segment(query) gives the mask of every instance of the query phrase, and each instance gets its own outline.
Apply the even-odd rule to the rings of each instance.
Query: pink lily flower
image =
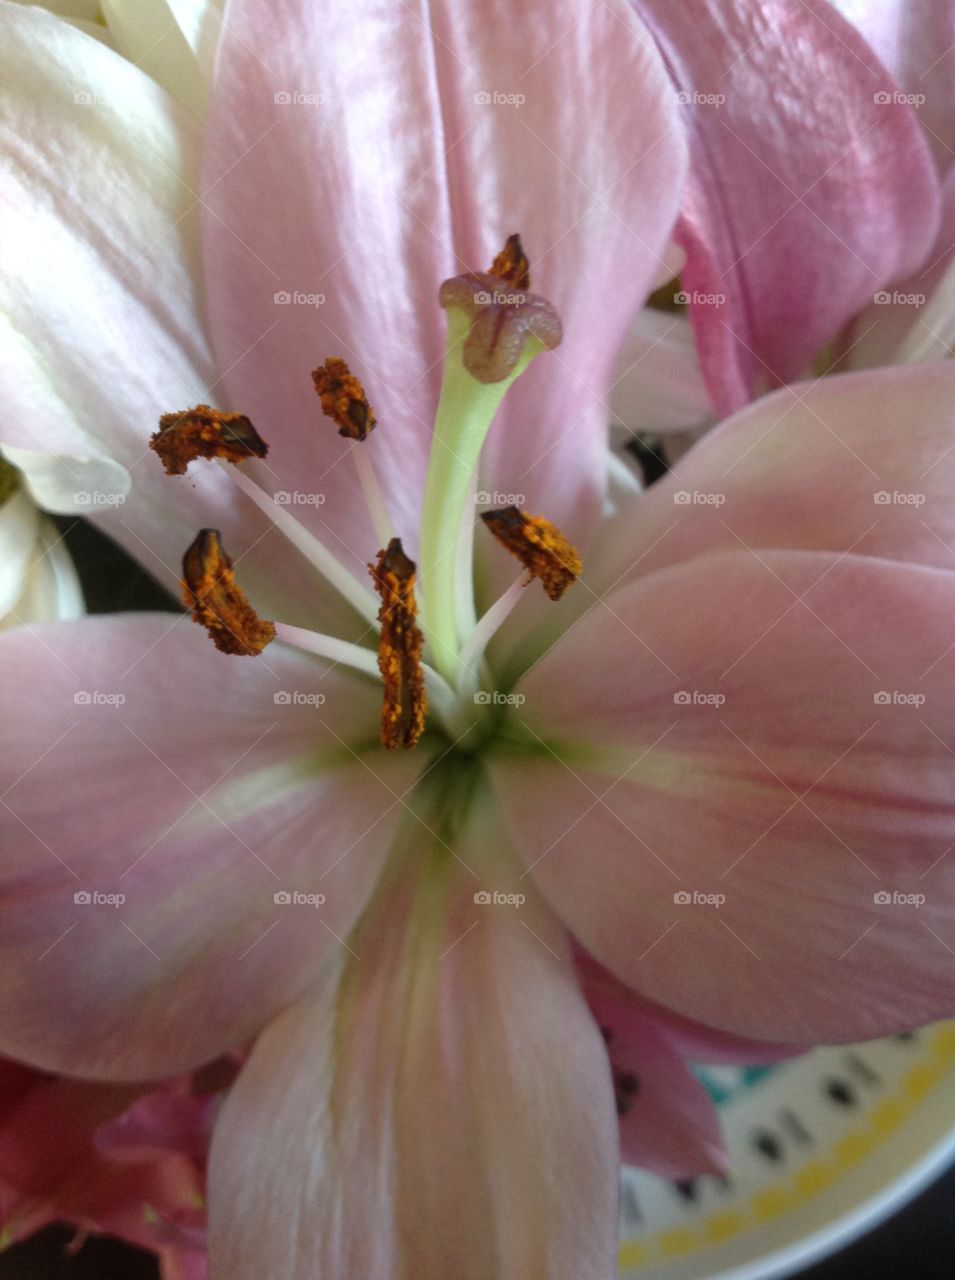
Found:
[[[675,238],[687,255],[679,283],[688,303],[703,372],[718,418],[740,407],[763,390],[807,376],[818,354],[876,293],[920,268],[932,245],[939,223],[938,179],[923,127],[924,113],[907,100],[872,48],[835,6],[822,0],[793,5],[786,0],[710,0],[703,6],[678,6],[663,0],[635,0],[659,42],[685,106],[690,148],[688,183]],[[905,6],[845,0],[839,7],[888,14]],[[639,355],[642,335],[638,332],[625,371]],[[937,53],[951,45],[951,37],[939,40]],[[929,4],[939,14],[950,5]],[[905,25],[928,32],[933,26]]]
[[[96,212],[94,243],[52,241],[70,267],[52,313],[34,315],[132,475],[132,496],[116,528],[178,577],[177,558],[200,525],[215,523],[261,618],[277,618],[278,640],[247,662],[215,652],[196,627],[168,615],[85,619],[0,638],[0,666],[11,712],[4,760],[4,898],[0,907],[0,1035],[5,1052],[48,1068],[116,1080],[185,1072],[248,1035],[259,1035],[220,1115],[210,1163],[211,1262],[213,1275],[604,1277],[614,1273],[621,1077],[646,1069],[647,1087],[662,1099],[667,1006],[696,1045],[855,1039],[908,1027],[952,1011],[951,486],[946,477],[955,373],[942,366],[788,388],[729,421],[611,523],[601,517],[606,474],[604,408],[614,356],[656,273],[678,211],[685,161],[675,100],[652,42],[624,10],[574,5],[443,11],[434,27],[378,5],[344,15],[295,5],[278,22],[249,2],[231,8],[220,48],[206,146],[202,242],[214,376],[194,279],[168,235],[146,249],[139,236],[163,224],[165,188],[144,183],[153,203],[129,200],[125,167],[192,135],[152,90],[136,87],[134,108],[154,124],[140,150],[98,150],[93,170],[74,179]],[[540,244],[533,286],[559,306],[565,335],[509,391],[481,448],[499,391],[467,374],[452,340],[439,408],[444,315],[435,298],[440,278],[485,267],[502,231],[520,225],[529,249]],[[378,744],[382,692],[368,639],[379,606],[363,586],[387,518],[418,562],[430,708],[416,751],[385,751]],[[582,579],[556,604],[513,583],[513,564],[472,521],[459,524],[472,482],[556,521],[585,559]],[[216,382],[215,400],[250,416],[271,446],[265,460],[219,466],[195,461],[184,480],[162,476],[141,443],[160,411],[193,405]],[[41,16],[1,12],[15,54],[40,62],[44,112],[56,114],[81,68],[134,79],[108,51],[83,47]],[[340,351],[363,373],[379,424],[366,441],[346,442],[318,418],[306,374],[325,351]],[[46,209],[38,99],[10,142],[24,149],[37,218]],[[38,429],[78,454],[74,420],[34,381]],[[92,280],[117,363],[97,361],[78,304]],[[931,464],[929,502],[874,507],[874,475],[886,490],[908,492]],[[612,976],[581,991],[569,934]],[[92,164],[90,136],[66,111],[63,147]],[[920,915],[891,898],[932,877]],[[927,691],[922,717],[896,696],[920,679]],[[95,122],[108,139],[120,132],[108,108]]]
[[[22,1065],[0,1061],[0,1202],[3,1245],[20,1241],[47,1224],[66,1220],[78,1229],[77,1247],[89,1232],[107,1232],[159,1253],[164,1280],[204,1274],[204,1234],[198,1224],[203,1219],[204,1177],[215,1094],[194,1094],[189,1078],[167,1082],[161,1087],[94,1083],[52,1078]]]

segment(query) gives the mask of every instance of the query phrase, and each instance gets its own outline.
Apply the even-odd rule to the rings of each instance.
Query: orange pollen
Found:
[[[316,392],[319,396],[323,413],[339,425],[339,435],[358,441],[363,441],[375,426],[377,419],[367,399],[362,384],[358,378],[352,374],[346,362],[342,358],[332,357],[325,360],[325,364],[311,372]]]
[[[182,587],[184,604],[192,611],[194,621],[206,628],[217,649],[231,655],[258,655],[275,637],[275,628],[272,622],[259,618],[235,580],[230,559],[221,546],[218,530],[202,529],[184,555]]]
[[[487,274],[500,279],[510,287],[519,290],[530,289],[530,271],[529,262],[524,251],[518,234],[512,234],[508,238],[502,251],[497,254]]]
[[[526,567],[531,578],[539,578],[550,600],[559,600],[566,590],[582,573],[583,566],[578,552],[557,527],[543,517],[529,515],[514,506],[482,513],[482,519],[499,542]]]
[[[163,415],[159,422],[159,430],[152,435],[148,444],[159,456],[168,475],[185,475],[189,463],[197,458],[222,458],[234,464],[253,458],[266,458],[268,446],[247,417],[236,413],[225,414],[207,405],[199,405],[192,409]]]
[[[416,564],[404,554],[400,540],[394,537],[385,550],[380,551],[377,562],[368,568],[381,601],[378,617],[381,627],[378,663],[384,685],[384,698],[381,720],[381,742],[386,749],[394,749],[400,745],[413,749],[424,730],[427,708],[424,675],[421,663],[423,636],[415,620],[417,611],[414,594]]]

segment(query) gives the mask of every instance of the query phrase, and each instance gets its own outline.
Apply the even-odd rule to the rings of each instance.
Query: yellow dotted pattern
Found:
[[[803,1166],[787,1180],[760,1190],[730,1211],[715,1212],[694,1225],[670,1229],[638,1239],[623,1240],[619,1252],[620,1269],[634,1269],[684,1257],[738,1237],[748,1231],[778,1219],[818,1195],[856,1165],[873,1153],[947,1076],[955,1060],[955,1021],[936,1028],[926,1048],[926,1058],[912,1065],[900,1080],[896,1093],[885,1098],[872,1108],[863,1124],[842,1136],[829,1153]]]

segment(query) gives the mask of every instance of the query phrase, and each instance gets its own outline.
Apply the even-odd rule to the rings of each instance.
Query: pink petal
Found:
[[[253,0],[236,0],[223,36],[209,124],[205,241],[211,317],[229,394],[275,443],[275,458],[284,475],[323,477],[327,503],[315,513],[363,563],[376,545],[345,456],[351,449],[320,416],[308,373],[326,354],[342,354],[364,380],[381,424],[370,443],[401,537],[413,548],[445,341],[437,289],[442,278],[487,265],[509,232],[520,231],[532,262],[533,288],[551,299],[563,316],[566,340],[555,356],[542,356],[504,411],[487,461],[493,489],[518,489],[580,539],[598,514],[605,469],[605,398],[616,349],[657,271],[677,212],[686,157],[676,109],[658,53],[637,19],[625,8],[570,0],[396,9],[374,0],[343,7],[289,0],[279,21]],[[298,293],[304,304],[275,304],[274,296]]]
[[[858,29],[898,83],[886,83],[887,90],[914,96],[918,118],[925,132],[927,141],[943,174],[950,170],[955,159],[955,7],[950,0],[918,0],[917,5],[908,0],[830,0],[835,8]]]
[[[864,41],[828,4],[817,1],[792,5],[786,0],[711,0],[691,8],[659,0],[636,0],[661,43],[679,90],[687,95],[691,143],[690,178],[677,238],[688,254],[680,282],[688,294],[705,374],[718,409],[725,413],[747,402],[760,387],[805,376],[815,355],[877,290],[913,271],[931,246],[938,224],[937,179],[915,110],[909,104],[877,100],[878,94],[895,88]]]
[[[275,644],[256,659],[220,655],[192,622],[167,615],[91,619],[8,633],[0,639],[0,669],[7,709],[2,769],[4,877],[0,950],[0,1034],[5,1052],[51,1069],[109,1077],[139,1078],[178,1074],[241,1042],[308,985],[321,958],[348,932],[375,880],[402,808],[401,799],[421,761],[377,755],[366,764],[356,754],[377,737],[380,693],[373,684]],[[322,905],[275,903],[275,893],[325,894]],[[124,894],[125,903],[75,901],[75,893]],[[313,698],[313,703],[275,700],[277,692]]]
[[[95,1147],[97,1129],[129,1105],[140,1090],[135,1086],[114,1086],[48,1078],[34,1072],[28,1088],[20,1090],[15,1105],[6,1107],[0,1127],[0,1201],[5,1211],[5,1229],[18,1240],[51,1221],[68,1220],[85,1230],[106,1231],[150,1248],[156,1243],[147,1213],[176,1216],[194,1207],[201,1194],[200,1168],[182,1152],[167,1152],[121,1166],[104,1159]]]
[[[680,1178],[725,1171],[726,1163],[717,1113],[705,1089],[687,1067],[677,1042],[670,1036],[664,1022],[658,1018],[652,1005],[618,982],[592,960],[582,963],[578,956],[587,1003],[605,1038],[612,1066],[620,1127],[623,1162],[647,1168],[666,1178]]]
[[[454,856],[482,869],[495,857],[492,879],[476,878],[436,846],[410,848],[336,972],[262,1035],[224,1106],[214,1139],[211,1172],[211,1260],[213,1273],[242,1280],[267,1274],[281,1256],[284,1274],[336,1280],[438,1279],[567,1280],[614,1275],[618,1195],[616,1125],[604,1044],[580,994],[561,931],[531,890],[522,906],[476,904],[475,889],[517,891],[516,868],[501,865],[499,833],[483,819],[479,840],[455,841]]]
[[[937,240],[922,267],[890,290],[878,291],[871,304],[857,315],[833,355],[839,362],[837,367],[862,368],[898,363],[915,363],[949,359],[955,339],[955,267],[952,260],[955,247],[955,172],[953,168],[942,184],[943,216]]]
[[[533,757],[494,765],[495,787],[536,881],[588,950],[627,984],[684,1015],[743,1036],[801,1044],[862,1039],[917,1026],[955,1010],[955,766],[952,619],[955,608],[955,574],[864,557],[762,551],[705,557],[626,587],[595,608],[520,684]],[[680,894],[724,895],[687,901]]]
[[[200,316],[197,192],[200,128],[137,67],[39,7],[0,5],[0,67],[10,89],[0,110],[0,163],[6,196],[0,208],[0,235],[7,251],[0,300],[16,331],[8,341],[2,388],[5,408],[0,445],[23,470],[34,499],[52,511],[79,511],[90,517],[175,592],[181,557],[197,527],[218,527],[233,558],[243,557],[243,581],[262,610],[290,622],[315,625],[316,609],[289,603],[307,593],[328,618],[327,591],[317,596],[314,575],[212,464],[193,467],[187,480],[170,480],[146,444],[162,413],[222,398],[221,373],[209,351]]]
[[[827,378],[783,390],[754,404],[707,435],[603,535],[600,554],[591,557],[587,580],[600,592],[624,577],[642,576],[717,549],[797,548],[861,554],[955,568],[955,451],[952,446],[955,411],[955,367],[950,362]]]

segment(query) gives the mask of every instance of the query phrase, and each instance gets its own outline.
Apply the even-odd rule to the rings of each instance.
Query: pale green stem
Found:
[[[471,321],[459,308],[448,309],[448,345],[443,381],[434,430],[422,512],[419,574],[423,588],[422,615],[435,666],[453,686],[456,680],[460,641],[458,619],[464,611],[457,603],[458,590],[473,592],[472,571],[463,582],[457,549],[463,518],[474,519],[471,484],[487,433],[507,390],[541,348],[535,340],[528,337],[523,354],[512,374],[500,382],[483,384],[464,368],[461,348]]]

